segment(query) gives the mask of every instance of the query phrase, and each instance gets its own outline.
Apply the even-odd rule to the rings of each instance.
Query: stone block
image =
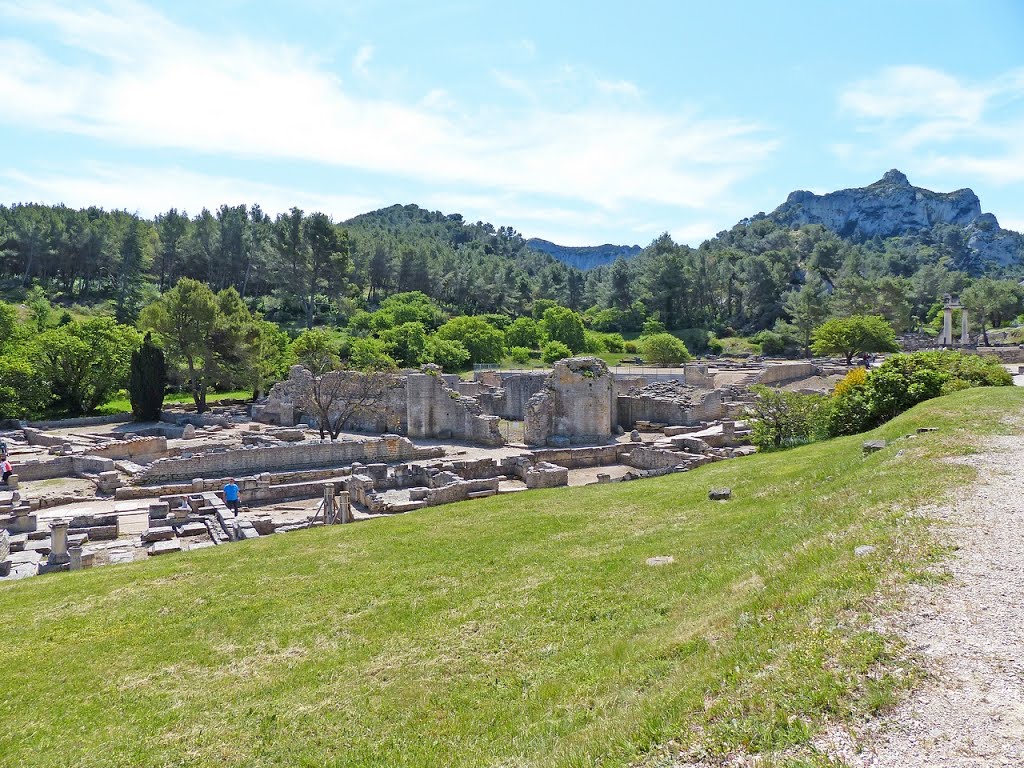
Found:
[[[865,441],[862,445],[863,454],[870,454],[882,450],[887,446],[887,442],[883,439],[873,440]]]
[[[417,501],[412,501],[392,503],[388,505],[387,510],[388,512],[397,513],[402,513],[425,508],[427,505],[426,501],[416,500]]]
[[[132,536],[139,535],[149,529],[151,522],[147,510],[133,510],[122,512],[118,515],[115,537],[122,536]]]
[[[161,526],[150,529],[142,534],[142,542],[147,543],[172,540],[175,536],[175,530],[170,526]]]
[[[178,537],[189,537],[201,535],[206,535],[208,532],[206,525],[200,522],[190,522],[175,527]]]
[[[180,552],[182,548],[180,542],[173,540],[166,540],[156,541],[149,545],[147,549],[148,555],[155,556],[176,552]]]
[[[708,494],[709,500],[729,500],[731,497],[731,489],[723,487],[724,488],[711,489]]]
[[[170,511],[170,506],[169,502],[157,502],[150,504],[148,510],[149,518],[153,520],[157,520],[166,518]]]

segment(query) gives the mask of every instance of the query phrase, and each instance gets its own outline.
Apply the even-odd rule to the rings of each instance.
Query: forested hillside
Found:
[[[700,328],[751,333],[770,328],[781,318],[793,319],[787,301],[829,302],[836,313],[858,307],[883,314],[901,331],[924,323],[943,292],[959,292],[978,276],[1019,279],[1024,271],[1019,262],[1005,265],[979,263],[961,226],[941,224],[904,236],[853,241],[816,224],[791,227],[763,215],[744,221],[695,248],[677,244],[666,234],[658,237],[636,257],[582,272],[536,250],[512,227],[465,222],[461,215],[427,211],[414,205],[390,207],[335,224],[325,215],[293,209],[272,219],[257,206],[224,207],[191,215],[173,208],[149,221],[122,211],[29,205],[0,206],[0,278],[10,298],[17,298],[19,288],[38,284],[54,304],[104,307],[122,321],[134,322],[140,309],[184,276],[204,282],[216,292],[232,285],[251,309],[276,322],[312,327],[319,324],[345,325],[358,309],[372,309],[390,295],[419,289],[453,314],[528,314],[535,300],[550,300],[587,315],[598,330],[637,331],[652,316],[670,329]]]
[[[663,234],[635,256],[582,272],[532,248],[515,229],[408,206],[394,206],[336,223],[323,213],[298,210],[270,217],[258,206],[227,206],[190,215],[174,208],[149,221],[126,212],[31,205],[0,206],[0,300],[0,356],[0,417],[91,412],[115,397],[127,381],[129,361],[147,330],[167,353],[170,379],[205,409],[207,391],[265,391],[298,359],[322,367],[389,368],[434,363],[451,372],[479,363],[541,364],[575,353],[635,355],[674,365],[692,353],[729,351],[728,337],[741,337],[734,352],[807,355],[814,331],[830,318],[880,315],[895,333],[937,334],[943,293],[959,294],[980,337],[1018,317],[1024,305],[1021,258],[986,260],[977,248],[976,228],[985,213],[970,219],[968,226],[936,217],[891,237],[866,237],[843,210],[825,223],[796,223],[794,217],[836,210],[835,198],[801,195],[786,203],[787,216],[758,214],[692,249]],[[837,221],[848,234],[827,228]]]

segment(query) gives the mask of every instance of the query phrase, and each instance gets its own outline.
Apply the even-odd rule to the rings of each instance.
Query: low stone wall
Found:
[[[756,384],[771,385],[793,381],[816,375],[821,371],[818,366],[810,362],[792,362],[790,363],[782,363],[770,364],[760,373],[756,375],[755,380]]]
[[[685,464],[694,457],[690,456],[683,456],[673,452],[636,445],[629,450],[628,455],[623,455],[623,463],[635,468],[645,470],[673,468],[681,464]]]
[[[1024,363],[1024,347],[978,347],[977,354],[988,357],[993,357],[1004,363],[1015,364]]]
[[[602,446],[561,449],[549,449],[534,451],[531,455],[538,462],[546,462],[572,469],[602,466],[607,466],[619,463],[622,453],[629,451],[631,446],[627,444],[613,444]]]
[[[265,448],[236,449],[213,453],[197,454],[187,458],[158,459],[135,478],[135,484],[158,483],[168,481],[207,477],[224,477],[234,475],[253,474],[268,471],[344,465],[356,462],[389,462],[438,458],[444,454],[441,447],[418,448],[408,439],[395,435],[386,435],[375,439],[319,443],[297,443]]]
[[[140,458],[149,461],[155,458],[166,456],[168,452],[166,436],[151,436],[107,443],[89,448],[89,454],[105,458],[119,460]]]
[[[99,416],[83,417],[57,420],[37,421],[27,422],[27,426],[38,429],[62,429],[127,422],[133,420],[130,412],[121,413]]]
[[[669,398],[641,395],[622,395],[616,398],[617,414],[617,423],[625,429],[632,429],[637,421],[673,425],[692,425],[721,418],[724,412],[721,390],[713,390],[703,395],[700,402],[687,407],[678,401]]]
[[[47,460],[31,461],[18,463],[14,466],[15,472],[21,482],[76,476],[83,473],[97,473],[115,470],[113,459],[91,456],[60,456]]]
[[[524,472],[524,480],[528,489],[560,487],[568,484],[568,468],[548,462],[538,462]]]
[[[434,506],[467,500],[472,493],[492,492],[497,493],[499,482],[497,478],[482,479],[454,482],[440,487],[427,489],[422,498],[428,506]]]

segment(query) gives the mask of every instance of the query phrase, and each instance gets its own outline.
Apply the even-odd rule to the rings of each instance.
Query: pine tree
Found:
[[[134,421],[142,422],[159,420],[167,378],[164,352],[152,342],[151,334],[147,333],[141,348],[132,353],[128,387]]]

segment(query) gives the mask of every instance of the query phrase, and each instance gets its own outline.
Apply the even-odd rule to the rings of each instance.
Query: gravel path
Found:
[[[961,768],[988,766],[1024,766],[1024,439],[1020,435],[991,439],[984,451],[962,460],[979,471],[977,484],[965,490],[951,507],[939,510],[933,516],[951,523],[946,535],[958,548],[946,565],[953,578],[941,585],[911,588],[906,611],[885,621],[885,630],[899,633],[923,660],[928,676],[892,713],[854,728],[854,736],[844,729],[833,729],[817,745],[853,768],[884,768],[910,766]]]
[[[812,740],[809,750],[797,750],[805,760],[813,752],[833,765],[851,768],[979,768],[993,766],[1024,767],[1024,427],[1016,435],[990,439],[979,453],[958,460],[978,469],[977,482],[963,489],[950,507],[928,510],[929,517],[948,523],[937,533],[957,548],[944,564],[951,578],[941,584],[910,586],[903,612],[877,620],[878,630],[900,635],[925,668],[925,678],[896,708],[878,719],[830,728]],[[769,760],[749,754],[734,754],[721,761],[671,762],[672,768],[766,768],[798,755],[788,751]]]

